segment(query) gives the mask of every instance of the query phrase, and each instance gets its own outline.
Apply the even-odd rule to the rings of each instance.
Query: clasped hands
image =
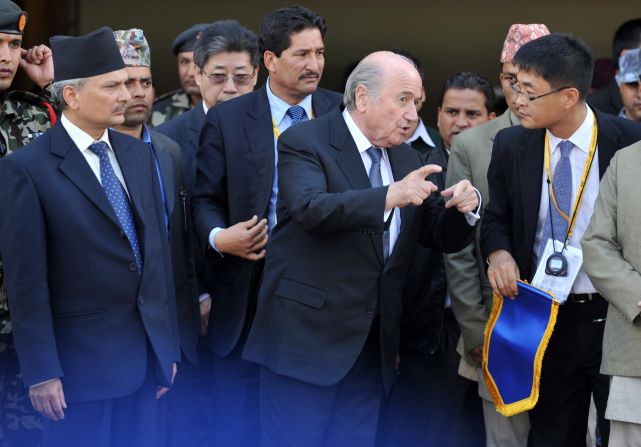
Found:
[[[391,183],[389,186],[386,198],[385,208],[388,210],[396,207],[401,208],[411,205],[420,206],[432,193],[437,191],[438,187],[426,179],[430,174],[441,172],[442,168],[437,165],[426,165],[407,174],[402,180]],[[440,195],[448,199],[444,207],[449,208],[455,207],[459,212],[463,213],[474,212],[478,208],[479,200],[476,190],[468,180],[461,180],[460,182],[442,191]]]

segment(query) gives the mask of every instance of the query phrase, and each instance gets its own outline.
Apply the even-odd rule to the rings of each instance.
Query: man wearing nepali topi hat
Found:
[[[170,387],[179,353],[170,252],[155,164],[148,147],[141,141],[108,129],[123,123],[129,94],[126,88],[127,75],[111,29],[104,27],[80,37],[56,36],[50,40],[54,61],[53,95],[63,112],[59,124],[32,143],[0,162],[0,209],[4,209],[11,198],[13,212],[0,214],[0,249],[5,260],[6,283],[19,362],[34,407],[48,418],[44,431],[44,446],[156,446],[156,387]]]
[[[468,378],[479,382],[479,394],[482,399],[486,433],[487,447],[526,447],[530,424],[527,412],[507,418],[498,413],[482,377],[481,362],[485,328],[492,305],[492,291],[485,272],[485,262],[480,256],[479,239],[480,231],[477,227],[475,241],[459,252],[445,255],[448,287],[452,302],[452,308],[461,329],[461,337],[458,350],[462,357],[458,372]],[[508,108],[502,115],[489,122],[465,131],[454,138],[448,166],[446,186],[450,186],[464,179],[470,180],[479,190],[483,197],[489,198],[487,173],[495,137],[499,130],[520,124],[519,108],[514,104],[511,84],[516,83],[517,68],[512,62],[512,58],[521,46],[528,42],[549,34],[548,28],[543,24],[513,24],[509,30],[500,56],[501,70],[499,77]],[[481,206],[488,204],[486,199]]]

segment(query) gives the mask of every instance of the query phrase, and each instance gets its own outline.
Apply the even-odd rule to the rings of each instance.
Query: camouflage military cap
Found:
[[[22,35],[25,27],[28,15],[25,11],[22,11],[20,7],[10,0],[0,0],[0,33],[13,34]]]
[[[119,48],[121,55],[126,66],[141,66],[150,67],[150,49],[142,29],[133,28],[128,30],[120,30],[114,31],[114,37]]]
[[[180,52],[184,52],[193,51],[200,32],[206,28],[209,24],[197,24],[184,31],[177,36],[172,45],[172,52],[176,55]]]
[[[632,50],[629,50],[620,56],[619,61],[619,72],[616,76],[617,83],[620,85],[626,83],[639,82],[641,77],[641,49],[636,49]]]

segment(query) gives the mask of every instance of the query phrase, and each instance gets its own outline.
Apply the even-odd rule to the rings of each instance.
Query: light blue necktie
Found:
[[[369,180],[372,187],[379,187],[384,186],[382,178],[381,169],[382,149],[375,147],[371,147],[366,151],[372,162],[369,173]],[[383,235],[383,251],[385,261],[389,257],[390,245],[390,237],[389,230],[385,229]]]
[[[135,227],[134,219],[130,203],[124,187],[118,179],[113,169],[108,153],[109,147],[105,142],[99,141],[89,146],[89,149],[99,157],[100,163],[100,173],[102,186],[113,209],[114,209],[122,230],[127,237],[133,252],[139,274],[142,272],[142,258]]]
[[[287,115],[291,117],[292,123],[291,122],[292,125],[297,124],[301,122],[306,121],[306,114],[305,109],[301,106],[292,106],[286,111]]]
[[[552,181],[552,185],[557,204],[560,210],[570,217],[571,207],[572,181],[572,169],[569,157],[571,150],[574,146],[570,141],[564,140],[559,144],[561,156],[556,165],[554,175]],[[539,260],[540,260],[548,240],[552,237],[552,228],[554,231],[554,238],[559,241],[563,242],[567,233],[569,223],[560,214],[550,196],[550,202],[551,212],[548,210],[543,232],[543,237],[541,241],[541,246],[539,250]]]

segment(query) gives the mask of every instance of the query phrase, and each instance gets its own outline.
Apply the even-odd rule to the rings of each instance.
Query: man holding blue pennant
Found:
[[[594,111],[587,106],[585,100],[591,80],[594,62],[590,49],[579,38],[557,33],[527,43],[514,55],[513,62],[518,68],[517,81],[513,87],[522,125],[502,130],[497,134],[488,173],[490,197],[481,231],[481,249],[488,262],[488,278],[496,295],[507,297],[517,296],[517,279],[533,281],[534,285],[549,292],[561,303],[555,329],[550,339],[542,365],[538,403],[530,412],[531,427],[530,444],[534,446],[585,446],[590,397],[593,393],[599,416],[599,429],[606,446],[609,427],[603,416],[608,392],[608,377],[599,373],[604,322],[607,303],[597,292],[582,267],[581,239],[590,219],[599,190],[599,180],[617,150],[641,139],[641,128],[619,118]],[[527,302],[523,301],[523,312],[528,312]],[[531,381],[522,386],[533,387]]]

